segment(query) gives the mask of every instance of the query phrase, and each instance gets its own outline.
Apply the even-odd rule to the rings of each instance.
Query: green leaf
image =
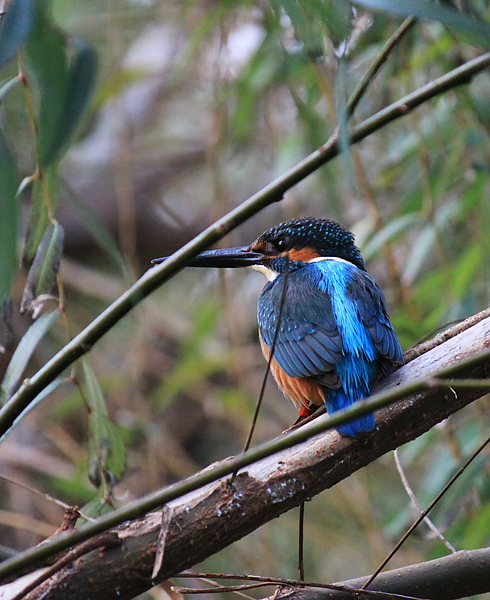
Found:
[[[113,506],[112,506],[102,498],[95,498],[86,503],[82,508],[80,512],[85,516],[91,518],[99,518],[101,515],[106,514],[114,510]],[[77,527],[85,523],[86,523],[86,519],[80,518],[77,522]],[[92,494],[93,496],[93,489]]]
[[[384,244],[388,243],[403,232],[416,226],[421,220],[421,215],[418,213],[408,213],[388,221],[384,227],[374,234],[372,238],[363,246],[362,251],[363,256],[366,262],[378,251],[382,248]]]
[[[36,317],[42,307],[43,303],[41,296],[49,295],[54,287],[63,251],[64,233],[62,226],[56,222],[48,225],[28,274],[20,309],[21,313],[31,310]]]
[[[50,218],[48,210],[48,205],[50,208],[50,213],[55,214],[59,198],[59,169],[57,164],[53,164],[43,171],[42,178],[40,176],[34,180],[30,200],[30,210],[26,236],[24,244],[21,263],[24,267],[29,268],[34,260],[37,251],[42,238],[50,222]]]
[[[322,0],[311,0],[307,2],[299,0],[276,0],[276,2],[288,16],[294,28],[296,38],[303,43],[305,52],[312,58],[324,56],[325,36],[329,36],[335,46],[347,38],[352,27],[352,6],[344,0],[330,0],[326,2]]]
[[[281,0],[280,4],[290,19],[295,31],[297,38],[304,43],[306,52],[313,57],[318,57],[324,55],[324,42],[323,31],[321,21],[315,18],[311,18],[313,15],[308,2],[299,2],[299,0]]]
[[[101,387],[93,370],[87,361],[82,360],[85,384],[86,398],[89,410],[88,424],[89,428],[89,439],[88,443],[89,459],[89,479],[97,488],[105,481],[113,482],[121,477],[126,464],[126,455],[123,441],[120,430],[109,418],[104,396]]]
[[[33,26],[35,13],[35,0],[12,0],[8,8],[7,12],[4,16],[0,28],[0,67],[13,58],[16,52],[22,44],[27,38]]]
[[[490,24],[482,20],[478,20],[446,6],[424,0],[353,0],[354,4],[357,4],[369,9],[385,11],[403,15],[437,21],[449,28],[463,33],[468,42],[474,44],[479,44],[486,48],[490,48]]]
[[[37,12],[35,26],[25,45],[24,58],[27,71],[28,83],[34,82],[37,93],[37,128],[38,132],[37,143],[39,167],[44,168],[60,158],[81,118],[91,96],[95,80],[97,60],[94,50],[87,43],[77,40],[73,45],[71,62],[67,57],[67,42],[65,37],[52,21],[44,2]]]
[[[0,105],[2,104],[10,92],[19,84],[21,80],[20,80],[19,76],[16,76],[3,81],[0,88]]]
[[[52,150],[56,145],[60,115],[63,109],[68,83],[68,68],[65,37],[61,31],[55,27],[51,19],[49,3],[45,1],[38,3],[36,13],[35,24],[24,48],[23,56],[28,84],[35,88],[37,103],[37,138],[38,160],[39,164],[44,167],[48,165],[48,160],[53,154]]]
[[[174,370],[165,377],[155,394],[157,398],[167,401],[175,396],[188,390],[204,379],[223,370],[223,360],[206,352],[205,341],[215,329],[220,308],[214,302],[204,301],[197,308],[192,326],[192,336],[183,343],[179,359],[175,366]]]
[[[13,428],[17,426],[31,410],[32,410],[43,400],[47,397],[59,387],[63,384],[70,383],[72,382],[68,379],[65,378],[61,379],[56,379],[46,386],[35,398],[16,418],[13,423],[11,427],[0,437],[0,444],[4,440],[7,435],[11,432]],[[8,406],[9,402],[5,405]]]
[[[75,46],[75,54],[70,64],[69,68],[66,95],[62,109],[59,116],[58,131],[53,140],[53,146],[50,153],[45,154],[44,161],[48,163],[58,156],[65,149],[83,114],[92,95],[97,73],[97,56],[93,48],[81,40],[77,40]]]
[[[347,95],[346,91],[347,67],[346,62],[343,58],[339,60],[338,67],[336,87],[336,95],[335,99],[338,128],[338,143],[340,150],[340,157],[346,176],[347,181],[353,189],[357,189],[358,185],[355,166],[354,166],[350,149],[350,143],[348,127],[348,122],[349,116],[347,106]]]
[[[127,273],[128,266],[113,234],[105,225],[100,216],[80,198],[74,194],[72,190],[68,189],[63,189],[63,199],[68,205],[70,210],[74,211],[79,219],[98,245],[102,248],[123,276]]]
[[[15,164],[9,152],[2,135],[0,133],[0,304],[9,297],[12,280],[16,270],[18,260],[17,255],[19,207],[16,197],[17,185]]]
[[[34,351],[40,342],[51,328],[58,318],[60,314],[60,310],[55,310],[46,313],[33,323],[21,339],[8,365],[0,390],[0,396],[2,400],[2,404],[9,398],[17,387],[28,363]]]

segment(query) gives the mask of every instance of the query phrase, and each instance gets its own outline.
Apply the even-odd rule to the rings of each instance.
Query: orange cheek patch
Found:
[[[313,259],[319,257],[319,254],[313,248],[309,247],[305,247],[300,249],[291,249],[288,254],[291,261],[295,262],[300,261],[304,262],[308,262]]]

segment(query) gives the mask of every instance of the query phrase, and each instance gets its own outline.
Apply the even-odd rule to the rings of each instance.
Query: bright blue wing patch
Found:
[[[402,361],[402,351],[387,315],[384,297],[375,280],[364,271],[349,263],[332,260],[325,260],[305,265],[287,274],[280,275],[265,287],[258,303],[258,320],[261,337],[270,350],[273,344],[279,315],[280,322],[273,357],[289,377],[310,377],[322,384],[328,413],[334,413],[369,395],[377,378],[392,371]],[[355,436],[359,433],[372,430],[375,424],[373,414],[367,414],[338,427],[338,431],[343,435]]]
[[[311,377],[321,380],[326,374],[325,385],[332,387],[339,387],[334,375],[339,373],[338,363],[350,363],[340,366],[340,373],[356,376],[348,356],[358,357],[357,376],[359,380],[369,378],[365,384],[370,388],[374,378],[373,370],[386,374],[401,362],[402,354],[400,346],[388,318],[383,294],[372,277],[365,272],[348,263],[328,260],[308,264],[286,275],[282,275],[266,285],[258,303],[258,320],[261,337],[268,347],[272,347],[285,287],[287,285],[273,358],[290,377]],[[369,375],[362,363],[372,363],[377,367],[368,369]]]
[[[274,357],[282,369],[291,377],[316,377],[332,371],[337,363],[342,359],[343,347],[342,339],[336,325],[329,294],[325,294],[318,286],[308,267],[304,267],[285,276],[279,277],[265,287],[258,304],[258,320],[261,337],[268,347],[272,347],[285,285],[287,289],[282,310],[280,327],[277,336]]]

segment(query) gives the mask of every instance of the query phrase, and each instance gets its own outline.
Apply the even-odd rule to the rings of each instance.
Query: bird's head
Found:
[[[310,217],[303,217],[290,220],[273,227],[262,234],[253,242],[249,248],[252,252],[260,253],[269,258],[270,267],[278,269],[280,273],[287,263],[306,263],[324,258],[340,259],[350,262],[361,269],[365,269],[363,260],[359,250],[354,243],[354,235],[335,221]]]
[[[238,267],[251,266],[264,273],[271,279],[278,274],[301,266],[308,262],[330,258],[349,262],[365,271],[364,263],[359,249],[354,245],[354,235],[335,221],[310,217],[303,217],[286,221],[273,227],[260,235],[250,246],[207,251],[200,254],[190,261],[189,266],[206,267]],[[162,258],[152,261],[156,264],[166,259]]]

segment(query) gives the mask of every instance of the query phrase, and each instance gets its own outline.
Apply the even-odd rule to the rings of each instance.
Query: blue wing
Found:
[[[322,291],[306,266],[285,276],[279,276],[265,287],[258,303],[258,319],[260,335],[268,347],[272,347],[279,315],[281,320],[273,356],[282,369],[291,377],[316,377],[329,387],[339,387],[340,383],[334,369],[343,356],[343,342],[337,327],[330,296]]]
[[[258,320],[261,337],[270,350],[273,343],[282,303],[281,323],[277,335],[274,356],[280,367],[291,377],[312,377],[326,387],[337,388],[341,386],[336,367],[348,353],[356,353],[358,348],[369,345],[373,362],[379,362],[379,371],[384,374],[392,370],[393,366],[401,361],[401,349],[388,318],[383,295],[373,278],[353,265],[331,261],[323,261],[308,264],[288,274],[279,276],[265,287],[258,304]]]

